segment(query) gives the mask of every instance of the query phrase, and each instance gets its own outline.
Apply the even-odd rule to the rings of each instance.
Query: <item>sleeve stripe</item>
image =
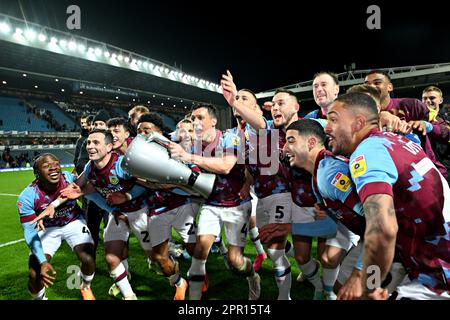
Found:
[[[367,197],[368,197],[375,194],[387,194],[393,197],[393,192],[392,187],[389,183],[383,182],[371,182],[373,183],[368,183],[363,186],[359,192],[359,197],[361,198],[361,202],[364,203]]]
[[[36,215],[34,214],[29,215],[20,217],[21,224],[22,223],[24,223],[32,221],[35,217],[36,219]]]

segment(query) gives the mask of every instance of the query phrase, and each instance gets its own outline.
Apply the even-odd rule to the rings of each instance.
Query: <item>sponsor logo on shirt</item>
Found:
[[[357,157],[352,161],[351,166],[351,172],[354,178],[357,178],[363,175],[367,170],[366,162],[365,159],[364,155],[362,155]]]
[[[351,184],[351,182],[349,178],[344,174],[340,172],[338,172],[333,179],[331,183],[334,186],[339,190],[343,192],[346,192],[349,188]]]

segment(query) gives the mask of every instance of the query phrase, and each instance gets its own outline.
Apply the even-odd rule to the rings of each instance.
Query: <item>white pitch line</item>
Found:
[[[14,194],[4,193],[0,193],[0,196],[10,196],[17,197],[20,195]]]
[[[22,239],[17,240],[1,244],[0,243],[0,248],[3,247],[4,247],[15,244],[26,240],[22,238]]]

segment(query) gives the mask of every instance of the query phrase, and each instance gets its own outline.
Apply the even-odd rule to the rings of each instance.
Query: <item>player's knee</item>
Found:
[[[243,261],[239,266],[237,262],[238,261],[234,261],[234,265],[232,261],[229,261],[231,266],[231,269],[235,274],[246,277],[251,276],[254,272],[253,265],[250,259],[246,257],[244,257]]]
[[[323,267],[326,268],[333,269],[339,266],[340,262],[340,254],[330,254],[326,249],[320,257],[320,261]]]
[[[116,267],[121,261],[119,257],[117,255],[113,254],[106,254],[105,257],[105,262],[106,262],[108,266],[112,267]]]
[[[295,253],[295,260],[296,260],[298,264],[302,265],[307,263],[310,259],[310,254],[306,253]]]

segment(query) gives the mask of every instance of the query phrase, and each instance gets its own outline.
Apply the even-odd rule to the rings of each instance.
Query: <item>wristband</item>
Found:
[[[55,210],[61,203],[60,200],[57,199],[52,202],[50,204],[54,206]]]

